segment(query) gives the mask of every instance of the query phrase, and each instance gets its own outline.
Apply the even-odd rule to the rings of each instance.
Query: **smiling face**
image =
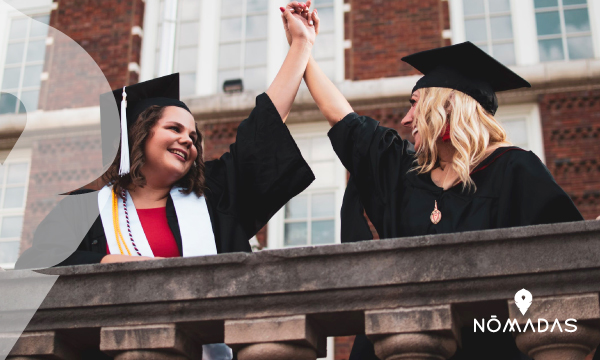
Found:
[[[404,118],[401,122],[402,126],[408,127],[414,139],[414,148],[418,151],[421,145],[421,137],[417,128],[416,115],[415,113],[417,104],[420,98],[420,91],[416,90],[412,95],[410,100],[411,106],[409,110]]]
[[[194,144],[197,140],[199,135],[196,131],[195,121],[192,115],[184,109],[174,106],[170,106],[165,108],[161,117],[152,128],[144,145],[145,163],[141,170],[148,182],[173,184],[182,178],[190,169],[198,155],[198,150]]]

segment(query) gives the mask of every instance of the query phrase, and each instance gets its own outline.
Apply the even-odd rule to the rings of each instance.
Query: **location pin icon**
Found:
[[[522,315],[526,315],[525,314],[531,305],[532,301],[532,294],[527,290],[523,288],[516,293],[514,298],[516,306],[518,307],[522,314]]]

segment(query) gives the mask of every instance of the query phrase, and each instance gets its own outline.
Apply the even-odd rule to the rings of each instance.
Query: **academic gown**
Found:
[[[256,100],[256,106],[248,118],[239,124],[235,142],[230,147],[230,152],[226,153],[217,160],[207,161],[205,175],[207,188],[204,194],[212,226],[218,253],[239,252],[251,252],[249,241],[283,205],[310,185],[314,178],[312,171],[302,156],[290,133],[267,94],[260,94]],[[98,191],[76,191],[61,201],[41,223],[35,232],[32,247],[23,253],[16,264],[16,268],[41,268],[57,265],[73,265],[99,263],[107,253],[106,235],[99,215]],[[173,201],[169,195],[166,206],[167,220],[181,254],[182,243],[179,225]]]
[[[471,176],[476,186],[476,191],[463,191],[461,183],[445,191],[433,183],[429,174],[419,174],[414,170],[416,157],[411,143],[401,139],[395,130],[380,126],[378,121],[352,113],[331,128],[328,134],[336,154],[351,175],[345,193],[341,212],[342,232],[342,242],[349,242],[372,239],[368,224],[362,213],[366,212],[381,239],[470,231],[583,220],[581,215],[569,197],[554,180],[548,170],[534,153],[515,147],[502,147],[497,149],[472,171]],[[463,346],[452,359],[517,359],[521,357],[510,334],[495,333],[490,339],[485,335],[478,337],[470,329],[463,329]],[[376,359],[372,345],[364,335],[357,336],[350,360]],[[433,224],[430,218],[436,202],[442,216],[439,224]]]

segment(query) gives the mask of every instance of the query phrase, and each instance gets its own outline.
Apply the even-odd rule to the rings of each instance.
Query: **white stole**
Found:
[[[180,192],[180,188],[173,188],[170,193],[177,215],[182,241],[183,257],[210,255],[217,254],[215,239],[205,197],[198,197],[192,193],[187,195]],[[113,223],[112,210],[112,187],[106,186],[98,193],[98,204],[110,254],[120,254]],[[142,256],[155,257],[144,232],[136,210],[130,195],[126,192],[127,197],[126,201],[131,229],[135,243]],[[138,256],[130,240],[121,197],[119,195],[118,204],[119,226],[127,247],[132,256]],[[123,249],[126,255],[127,251]]]

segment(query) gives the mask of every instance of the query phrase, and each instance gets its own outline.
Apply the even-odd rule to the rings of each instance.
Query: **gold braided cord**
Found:
[[[131,256],[130,250],[128,248],[125,242],[122,234],[120,229],[118,213],[118,198],[116,194],[112,192],[113,197],[112,202],[112,208],[113,224],[116,238],[120,253],[124,255],[121,243],[122,243],[126,250],[128,255]]]

